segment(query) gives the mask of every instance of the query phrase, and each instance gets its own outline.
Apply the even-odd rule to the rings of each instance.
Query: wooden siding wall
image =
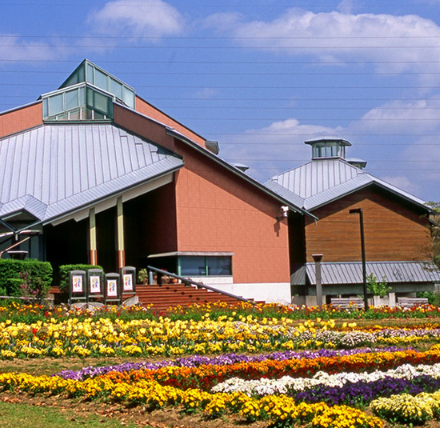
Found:
[[[428,220],[425,213],[398,199],[389,192],[371,186],[313,211],[319,219],[316,225],[306,218],[306,254],[308,262],[313,262],[312,254],[323,253],[323,262],[330,262],[361,261],[360,225],[359,214],[349,214],[349,210],[355,208],[363,208],[366,261],[402,261],[425,260],[429,259],[430,236],[428,228]]]

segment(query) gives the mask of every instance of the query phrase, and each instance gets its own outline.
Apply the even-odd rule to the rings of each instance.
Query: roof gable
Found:
[[[314,160],[306,164],[271,178],[265,185],[280,194],[285,194],[285,189],[289,192],[293,200],[297,201],[298,196],[303,199],[303,208],[307,210],[312,210],[338,199],[372,184],[375,184],[413,204],[415,204],[429,211],[429,209],[422,200],[382,180],[375,177],[339,158],[335,159],[324,159]]]

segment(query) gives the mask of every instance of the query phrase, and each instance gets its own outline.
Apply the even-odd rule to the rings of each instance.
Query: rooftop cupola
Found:
[[[357,158],[349,158],[351,159],[346,159],[347,162],[352,165],[360,169],[364,169],[366,166],[367,162],[361,159]]]
[[[351,143],[347,141],[347,140],[329,137],[324,137],[324,138],[309,140],[305,141],[305,144],[308,144],[312,146],[312,160],[321,159],[336,158],[340,158],[345,159],[345,146],[351,146]]]

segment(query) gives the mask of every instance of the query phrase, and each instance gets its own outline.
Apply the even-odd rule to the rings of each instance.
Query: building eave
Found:
[[[91,208],[101,203],[124,195],[127,191],[136,189],[148,183],[152,182],[168,175],[171,175],[183,167],[183,162],[182,164],[163,172],[163,173],[156,175],[145,180],[137,183],[134,185],[130,185],[111,193],[107,194],[104,196],[93,200],[81,205],[79,205],[73,209],[65,212],[59,215],[49,217],[40,222],[44,226],[55,222],[59,222],[68,217],[71,217],[76,214],[86,209]]]

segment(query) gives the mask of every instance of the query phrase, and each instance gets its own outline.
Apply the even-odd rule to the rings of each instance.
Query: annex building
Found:
[[[312,148],[312,160],[308,163],[271,178],[265,186],[316,216],[319,220],[315,223],[310,216],[303,217],[304,224],[288,223],[292,236],[302,234],[303,246],[290,245],[290,256],[292,267],[292,292],[300,297],[316,295],[316,281],[315,264],[312,254],[322,255],[321,267],[323,294],[329,296],[354,296],[363,294],[362,256],[360,219],[364,230],[364,246],[367,275],[373,275],[380,281],[384,278],[393,292],[402,295],[423,291],[433,291],[440,282],[440,273],[432,261],[432,241],[430,229],[430,208],[420,199],[364,171],[366,161],[359,159],[346,159],[345,151],[352,144],[343,139],[329,137],[304,142]],[[362,209],[362,220],[358,211]]]

